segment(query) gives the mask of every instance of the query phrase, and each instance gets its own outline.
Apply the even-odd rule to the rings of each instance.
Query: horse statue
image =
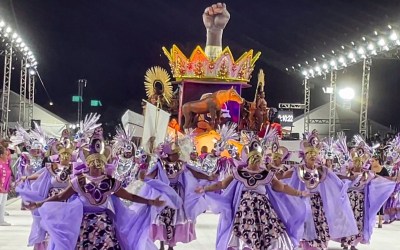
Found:
[[[243,99],[233,87],[227,90],[220,90],[211,94],[207,96],[202,99],[185,103],[182,107],[182,112],[184,116],[185,120],[184,127],[185,129],[191,127],[194,121],[195,116],[201,114],[205,114],[210,113],[211,119],[210,126],[215,129],[216,123],[219,123],[222,108],[223,104],[229,101],[233,101],[239,104],[243,104]]]

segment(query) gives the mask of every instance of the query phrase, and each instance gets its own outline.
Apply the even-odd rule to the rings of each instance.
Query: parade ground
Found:
[[[9,227],[0,227],[0,243],[1,241],[0,250],[15,250],[34,249],[26,246],[32,219],[29,211],[21,211],[20,208],[21,201],[18,199],[13,199],[8,201],[6,208],[6,210],[10,215],[6,217],[6,220],[13,225]],[[198,218],[198,222],[196,227],[198,240],[188,244],[180,244],[174,249],[179,250],[187,249],[194,250],[211,250],[215,249],[215,242],[218,220],[218,216],[213,214],[205,213]],[[370,245],[359,245],[357,249],[364,250],[400,250],[400,246],[398,243],[397,244],[400,230],[400,222],[396,222],[388,225],[384,225],[382,229],[375,228]],[[339,244],[331,242],[329,250],[337,250],[341,249]]]

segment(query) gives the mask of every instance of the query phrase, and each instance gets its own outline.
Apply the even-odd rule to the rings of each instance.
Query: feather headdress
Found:
[[[40,148],[43,152],[47,152],[56,141],[56,139],[54,138],[49,137],[42,128],[43,127],[39,126],[36,122],[34,122],[35,128],[29,133],[33,141],[32,140],[31,147],[33,149],[38,149]]]
[[[17,124],[15,127],[16,131],[15,135],[11,136],[10,139],[12,143],[12,145],[17,146],[15,145],[25,144],[26,146],[30,146],[32,139],[29,133],[18,123]]]
[[[387,146],[386,152],[387,160],[393,163],[394,164],[396,164],[400,162],[400,134],[397,134],[394,139],[388,143],[388,148]]]
[[[130,152],[135,153],[137,149],[137,146],[133,143],[132,139],[134,135],[135,130],[134,128],[126,130],[120,125],[120,126],[116,127],[116,134],[113,139],[113,143],[114,142],[112,147],[113,155],[118,155],[121,151],[126,152]]]
[[[190,159],[190,155],[196,153],[197,153],[197,151],[195,139],[196,133],[195,135],[195,130],[191,128],[187,129],[185,129],[185,135],[182,137],[178,139],[178,143],[179,147],[181,150],[181,154],[180,156],[181,160],[185,161],[189,161]]]
[[[333,137],[327,137],[329,138],[324,138],[321,143],[322,144],[321,148],[321,152],[324,158],[325,159],[329,159],[333,160],[335,157],[335,150],[334,148],[335,142]]]
[[[79,129],[74,138],[74,141],[78,143],[78,147],[82,146],[84,144],[88,143],[89,139],[93,134],[96,128],[100,127],[102,123],[97,123],[100,118],[101,115],[95,113],[91,113],[87,115],[86,115],[84,120],[80,121],[80,125]]]
[[[227,123],[222,125],[222,126],[223,127],[219,126],[217,131],[220,135],[220,139],[214,144],[214,149],[217,153],[218,154],[222,153],[226,148],[229,140],[239,140],[239,135],[237,131],[236,132],[237,126],[237,125],[238,124],[229,122]]]
[[[337,139],[334,144],[334,147],[335,153],[338,157],[338,162],[340,166],[343,166],[348,165],[349,162],[351,158],[350,157],[350,152],[347,145],[347,140],[346,136],[343,132],[339,132],[337,135]]]
[[[320,143],[318,136],[319,135],[318,131],[314,129],[312,132],[308,132],[304,133],[304,139],[300,144],[300,148],[299,155],[301,158],[305,158],[305,155],[310,152],[316,152],[318,155],[321,146]]]

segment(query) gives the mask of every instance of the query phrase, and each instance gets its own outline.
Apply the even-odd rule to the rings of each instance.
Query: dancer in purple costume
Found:
[[[352,181],[345,181],[348,188],[347,192],[349,199],[357,225],[358,230],[358,234],[342,238],[341,241],[343,249],[357,250],[356,246],[360,243],[365,244],[369,243],[375,223],[376,214],[380,208],[387,199],[394,188],[395,183],[394,182],[378,176],[372,171],[363,168],[373,152],[373,150],[361,139],[356,140],[358,144],[351,151],[348,156],[351,160],[346,176]]]
[[[135,161],[134,153],[137,151],[137,147],[132,141],[134,131],[132,130],[125,131],[125,129],[120,126],[116,128],[116,134],[114,137],[114,143],[112,147],[113,151],[113,155],[115,158],[115,162],[116,168],[113,174],[114,178],[122,182],[123,187],[125,188],[133,181],[138,179],[139,168]]]
[[[146,179],[152,179],[156,178],[166,184],[170,185],[182,199],[183,203],[176,207],[166,206],[163,210],[158,212],[154,217],[150,237],[153,241],[160,240],[160,249],[164,249],[166,243],[169,250],[173,249],[177,242],[188,243],[196,239],[195,226],[196,217],[207,209],[207,204],[194,190],[198,184],[197,179],[213,180],[214,176],[209,176],[203,173],[180,160],[179,152],[180,152],[178,145],[170,140],[168,140],[162,144],[160,158],[154,166],[150,168]]]
[[[278,180],[282,179],[285,172],[291,169],[292,165],[283,164],[283,162],[287,160],[290,156],[290,154],[287,148],[282,146],[279,146],[275,152],[271,152],[270,156],[269,154],[270,159],[271,159],[269,164],[267,164],[268,169],[275,172],[275,175]]]
[[[56,152],[58,156],[56,162],[45,164],[45,168],[38,174],[37,172],[35,175],[26,177],[26,181],[36,180],[27,188],[17,189],[21,197],[24,202],[36,202],[41,201],[49,197],[52,197],[61,193],[64,189],[68,187],[73,170],[72,169],[72,162],[71,162],[73,150],[73,145],[66,141],[63,141],[70,144],[64,146],[62,142],[58,142],[52,147],[54,148],[53,152]],[[34,249],[47,249],[48,238],[44,229],[40,225],[41,218],[37,210],[32,211],[33,221],[29,238],[28,245],[30,246],[34,245]]]
[[[158,199],[150,200],[131,194],[121,187],[121,182],[105,174],[105,167],[107,163],[107,158],[103,154],[95,153],[86,157],[86,162],[89,168],[88,174],[83,174],[72,179],[70,185],[61,193],[40,202],[32,203],[28,206],[32,209],[39,208],[39,213],[42,218],[41,224],[50,235],[50,242],[49,249],[65,250],[76,249],[96,249],[100,250],[117,249],[130,249],[134,250],[151,249],[155,248],[154,244],[148,241],[149,228],[145,225],[150,225],[150,207],[146,206],[140,211],[134,212],[127,209],[118,198],[126,199],[135,202],[156,206],[161,206],[165,203]],[[77,195],[75,199],[71,199],[68,203],[64,204],[54,201],[62,201],[70,199],[73,195]],[[70,221],[66,218],[74,218]]]
[[[31,130],[29,133],[18,124],[16,127],[16,135],[11,137],[12,143],[15,145],[24,144],[29,152],[23,152],[18,160],[17,171],[17,182],[19,183],[16,189],[17,192],[24,191],[29,191],[31,188],[31,182],[36,180],[44,170],[44,163],[45,155],[55,141],[53,138],[49,138],[40,127],[35,122],[35,129]],[[24,204],[22,202],[21,207],[22,210],[26,209]]]
[[[221,181],[211,185],[197,188],[198,193],[207,193],[205,197],[212,200],[213,208],[214,212],[221,213],[217,234],[217,242],[216,249],[242,250],[259,249],[274,249],[289,250],[293,249],[298,245],[300,237],[300,229],[303,225],[305,216],[305,204],[301,199],[288,196],[286,194],[294,196],[303,197],[308,195],[308,191],[302,191],[296,190],[276,179],[274,171],[270,171],[263,167],[263,162],[261,153],[257,150],[252,150],[247,157],[247,166],[244,168],[234,169],[233,174]],[[221,195],[214,192],[223,189],[225,190]]]
[[[332,239],[338,239],[357,234],[358,231],[350,204],[346,194],[343,182],[330,170],[325,167],[316,164],[317,158],[319,154],[319,142],[316,131],[305,135],[307,139],[301,143],[301,154],[305,159],[305,163],[294,167],[283,175],[290,178],[286,183],[295,188],[302,190],[307,190],[311,193],[310,197],[306,199],[306,218],[302,240],[302,245],[303,249],[327,249],[329,240]],[[337,204],[341,204],[341,209],[336,209]]]
[[[218,175],[220,180],[231,174],[231,170],[243,164],[239,157],[239,155],[235,146],[228,143],[229,140],[239,140],[239,135],[236,130],[238,124],[229,122],[219,127],[218,131],[220,137],[215,143],[213,148],[210,154],[205,157],[202,162],[202,170],[209,175]],[[226,149],[230,155],[230,158],[221,155]]]
[[[385,223],[390,223],[396,220],[400,220],[400,183],[397,183],[394,191],[389,198],[386,203],[384,209],[384,219]],[[400,176],[400,135],[397,135],[389,144],[386,150],[386,154],[387,160],[393,166],[391,171],[390,176],[394,178]]]

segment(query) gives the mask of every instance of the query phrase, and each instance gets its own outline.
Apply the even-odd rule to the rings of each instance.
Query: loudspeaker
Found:
[[[291,137],[292,140],[299,140],[300,138],[300,134],[298,133],[291,133],[290,137]]]

